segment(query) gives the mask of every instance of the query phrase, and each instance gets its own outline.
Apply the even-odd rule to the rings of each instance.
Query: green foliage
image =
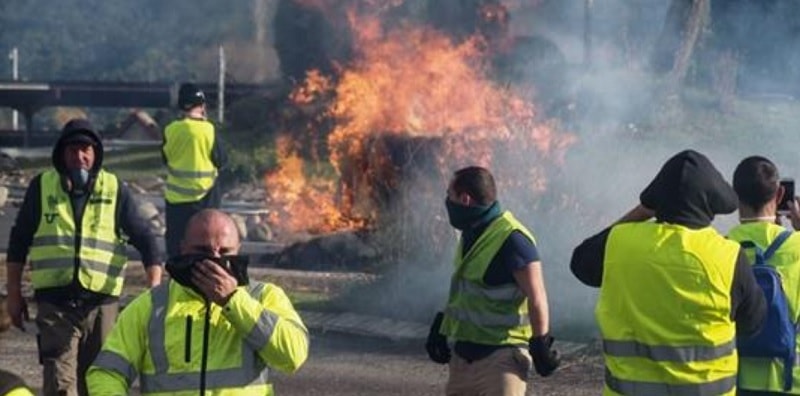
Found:
[[[122,0],[3,0],[3,11],[0,15],[0,48],[18,47],[20,51],[20,71],[24,79],[37,80],[71,79],[78,80],[121,80],[146,81],[199,78],[196,73],[204,68],[198,62],[198,53],[223,43],[223,39],[231,40],[251,35],[252,23],[251,2],[222,2],[211,0],[177,1],[142,0],[133,2]],[[210,75],[202,78],[209,79],[214,76]]]
[[[268,170],[274,168],[276,164],[276,158],[274,145],[260,145],[247,148],[237,148],[233,147],[228,150],[228,165],[221,170],[220,177],[223,183],[223,189],[241,183],[249,183],[260,182],[261,178]]]

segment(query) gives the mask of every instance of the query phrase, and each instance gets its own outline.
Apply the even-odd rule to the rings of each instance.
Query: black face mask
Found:
[[[483,223],[494,219],[502,213],[498,201],[486,206],[467,206],[445,199],[445,203],[450,223],[453,227],[459,230],[466,230],[475,225]]]
[[[197,292],[198,294],[203,295],[202,291],[192,282],[192,269],[196,263],[208,260],[213,262],[219,265],[235,278],[239,286],[245,286],[249,284],[249,277],[247,273],[247,269],[249,262],[249,256],[232,255],[219,257],[214,257],[201,254],[185,254],[171,257],[166,263],[165,267],[171,278],[183,286],[188,287]]]

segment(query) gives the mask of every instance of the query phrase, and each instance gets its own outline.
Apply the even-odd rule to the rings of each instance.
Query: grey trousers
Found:
[[[37,337],[40,362],[43,366],[43,395],[68,396],[88,395],[85,378],[87,370],[98,354],[104,341],[112,329],[118,313],[118,302],[114,302],[92,307],[74,308],[39,302],[36,322],[39,333]]]

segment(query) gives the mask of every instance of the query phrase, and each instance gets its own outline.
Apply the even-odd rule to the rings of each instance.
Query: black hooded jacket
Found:
[[[640,201],[642,205],[655,211],[656,221],[683,225],[690,228],[698,229],[710,226],[715,215],[731,213],[736,210],[738,201],[735,192],[704,155],[691,150],[686,150],[672,157],[640,195]],[[748,259],[741,249],[735,265],[731,295],[731,319],[735,321],[738,334],[753,334],[759,330],[767,311],[763,294],[754,277]],[[584,284],[594,287],[600,287],[602,282],[603,266],[606,245],[612,226],[583,241],[573,252],[570,267],[574,275]]]
[[[116,223],[122,233],[127,236],[129,241],[139,252],[144,266],[159,265],[164,261],[156,237],[149,228],[147,221],[138,214],[136,201],[125,183],[120,181],[117,198]],[[10,234],[7,252],[7,262],[26,263],[41,216],[41,173],[31,180]],[[103,158],[103,146],[100,137],[86,123],[72,129],[67,126],[53,148],[52,159],[53,167],[62,175],[66,175],[66,168],[63,156],[64,148],[69,141],[87,139],[95,146],[95,161],[90,173],[91,184],[102,166]],[[93,296],[89,292],[82,289],[74,279],[72,286],[42,290],[36,290],[36,297],[56,301],[74,298],[75,295],[89,295],[96,300],[103,300],[105,296]],[[70,196],[76,223],[80,223],[88,194],[81,196]]]

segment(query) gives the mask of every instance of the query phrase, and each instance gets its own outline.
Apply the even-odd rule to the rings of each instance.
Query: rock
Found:
[[[280,268],[307,270],[336,271],[349,271],[370,272],[380,257],[378,250],[369,244],[353,231],[346,231],[320,236],[307,241],[294,243],[283,251],[278,258],[276,264]]]
[[[142,195],[147,193],[147,191],[136,183],[130,181],[127,185],[131,191],[137,194],[142,194]]]
[[[9,194],[9,190],[7,187],[1,186],[0,187],[0,208],[2,208],[7,203]]]
[[[165,182],[161,177],[155,176],[151,176],[149,177],[145,177],[134,180],[132,184],[136,184],[140,187],[146,191],[151,192],[156,192],[161,191],[164,187]]]
[[[0,153],[0,171],[6,172],[18,169],[18,164],[16,160],[12,157],[5,153]]]
[[[270,226],[267,223],[263,222],[262,223],[254,224],[247,229],[248,236],[248,240],[252,241],[265,242],[271,241],[274,239],[274,235]]]

